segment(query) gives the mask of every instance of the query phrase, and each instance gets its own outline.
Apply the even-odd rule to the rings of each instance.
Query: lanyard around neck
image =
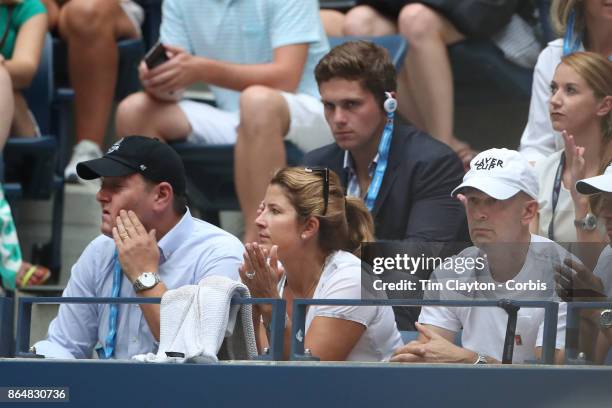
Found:
[[[578,51],[582,45],[582,41],[583,33],[576,33],[574,28],[575,24],[575,10],[571,12],[571,13],[568,19],[567,24],[566,30],[563,43],[563,55],[565,56]],[[612,54],[607,58],[612,62]]]
[[[373,178],[368,189],[365,200],[365,204],[369,211],[372,212],[377,197],[379,193],[385,171],[387,167],[390,145],[394,126],[393,122],[394,116],[394,112],[387,112],[387,120],[383,132],[381,140],[379,144],[378,151],[379,156],[374,173]]]
[[[559,197],[561,188],[562,177],[565,164],[565,154],[564,151],[561,155],[558,167],[555,176],[552,194],[552,208],[551,219],[548,228],[548,238],[554,241],[554,224],[555,212]]]
[[[109,330],[105,340],[105,345],[102,350],[98,354],[101,359],[109,359],[113,357],[115,352],[116,337],[117,331],[117,321],[119,305],[117,304],[110,304],[109,319]],[[122,280],[122,272],[121,265],[119,261],[117,252],[115,250],[113,272],[113,282],[111,296],[116,298],[120,297],[121,284]]]

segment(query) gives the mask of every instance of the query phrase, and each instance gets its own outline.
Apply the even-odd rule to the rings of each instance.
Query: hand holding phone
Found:
[[[168,56],[167,56],[165,48],[161,42],[158,42],[147,52],[144,58],[145,63],[148,69],[150,70],[160,65],[169,60]]]

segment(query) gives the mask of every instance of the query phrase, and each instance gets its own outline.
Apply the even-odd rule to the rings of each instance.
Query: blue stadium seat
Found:
[[[32,262],[45,265],[52,270],[52,279],[57,279],[60,268],[61,244],[61,236],[63,215],[64,186],[57,160],[58,152],[62,146],[61,139],[51,134],[52,110],[54,84],[53,69],[53,49],[51,37],[47,35],[43,52],[38,70],[30,86],[24,93],[27,102],[39,125],[42,134],[41,138],[9,138],[4,150],[4,177],[3,184],[7,198],[11,203],[20,198],[42,200],[53,199],[51,241],[43,245],[35,245],[31,258]]]

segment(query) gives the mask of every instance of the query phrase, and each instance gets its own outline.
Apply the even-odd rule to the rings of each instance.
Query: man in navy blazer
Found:
[[[410,125],[401,123],[394,118],[396,79],[396,72],[385,49],[364,41],[346,42],[332,50],[316,65],[315,74],[324,107],[324,113],[335,139],[334,143],[308,153],[303,160],[307,166],[326,166],[340,176],[347,195],[362,197],[370,210],[375,222],[375,235],[378,241],[411,241],[400,246],[403,251],[418,256],[422,254],[444,257],[455,253],[453,245],[438,246],[426,244],[433,242],[470,242],[463,205],[449,194],[461,182],[464,172],[462,164],[457,156],[449,147]],[[399,329],[412,330],[419,314],[419,308],[394,308]],[[418,285],[418,281],[429,278],[431,270],[420,269],[413,274],[397,271],[387,271],[384,279],[389,282],[412,280]],[[394,256],[398,245],[376,246],[376,256]],[[386,292],[389,298],[421,298],[422,292],[418,290],[409,293],[399,292]]]
[[[333,49],[321,60],[315,70],[315,74],[324,106],[325,116],[336,142],[310,152],[303,158],[306,165],[316,165],[328,167],[340,176],[348,195],[360,196],[366,200],[377,167],[382,163],[379,147],[389,117],[383,105],[390,107],[396,88],[396,75],[394,66],[383,48],[365,41],[345,43]],[[370,210],[375,221],[375,235],[378,240],[401,240],[443,242],[469,240],[464,209],[460,202],[449,194],[461,182],[465,171],[457,155],[450,148],[412,126],[394,119],[387,166],[377,195]]]

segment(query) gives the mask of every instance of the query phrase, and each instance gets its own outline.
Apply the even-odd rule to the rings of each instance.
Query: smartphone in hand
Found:
[[[149,50],[146,54],[144,58],[145,63],[149,70],[154,68],[160,65],[165,62],[169,59],[166,54],[166,50],[162,43],[159,42]]]

